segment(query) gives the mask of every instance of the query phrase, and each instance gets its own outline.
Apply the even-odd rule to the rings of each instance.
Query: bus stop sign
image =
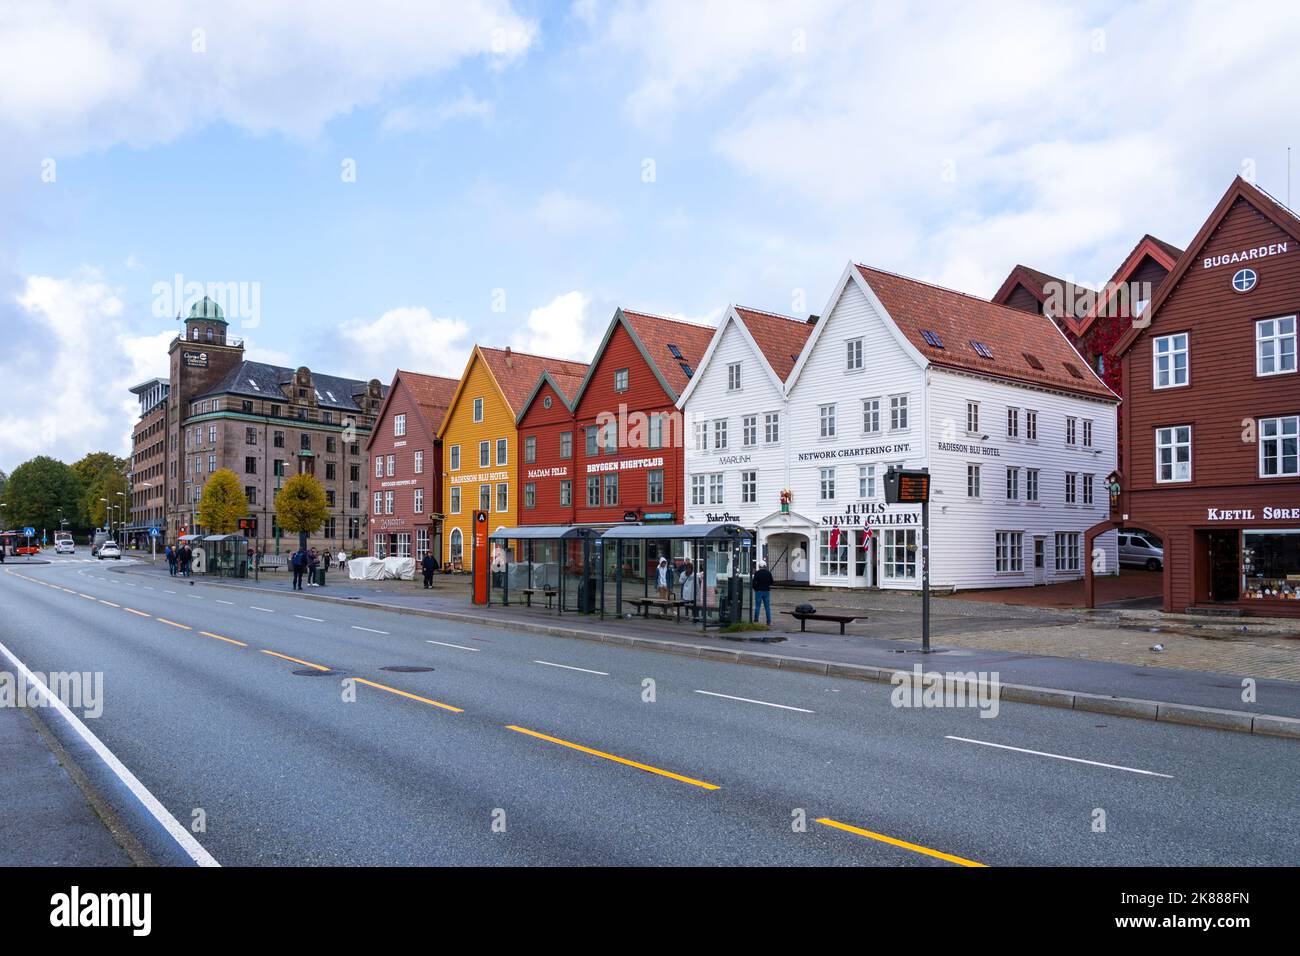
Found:
[[[886,502],[890,504],[924,504],[929,502],[931,477],[927,471],[891,469],[886,472],[884,481]]]

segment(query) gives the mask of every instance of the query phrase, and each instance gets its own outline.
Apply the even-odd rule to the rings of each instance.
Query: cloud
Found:
[[[400,134],[432,131],[451,121],[463,119],[475,119],[485,122],[491,120],[494,114],[493,103],[479,98],[466,89],[456,99],[446,101],[435,107],[399,106],[388,111],[381,122],[382,132]]]
[[[557,189],[549,191],[541,196],[532,207],[532,218],[543,229],[550,232],[570,234],[604,229],[616,223],[618,217],[612,211],[598,203]]]
[[[404,306],[388,310],[374,319],[358,318],[342,323],[339,328],[348,374],[365,379],[377,377],[386,382],[400,368],[427,374],[460,377],[472,347],[469,326],[461,319],[434,316],[426,307]]]
[[[605,329],[604,324],[593,326],[590,313],[591,298],[578,290],[557,296],[545,305],[531,310],[525,327],[514,335],[511,344],[518,351],[585,362],[591,361]]]
[[[281,132],[296,136],[313,136],[327,120],[374,101],[413,79],[435,75],[473,57],[499,67],[521,59],[536,39],[537,25],[514,11],[508,0],[462,0],[454,4],[373,0],[364,4],[335,0],[313,3],[309,15],[296,6],[249,0],[207,0],[185,4],[148,0],[122,4],[65,4],[44,0],[19,0],[0,6],[0,129],[37,143],[54,154],[123,143],[138,147],[169,141],[218,120],[256,133]]]
[[[27,276],[20,291],[0,307],[7,315],[8,346],[0,356],[0,377],[11,383],[26,383],[26,387],[14,387],[0,410],[0,461],[7,470],[35,454],[48,454],[70,462],[95,449],[130,455],[130,432],[139,408],[127,389],[143,380],[167,374],[167,346],[175,335],[174,328],[141,335],[127,328],[120,291],[108,285],[98,270],[86,267],[70,277]]]

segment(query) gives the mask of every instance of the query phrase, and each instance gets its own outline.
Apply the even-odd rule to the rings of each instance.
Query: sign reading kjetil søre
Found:
[[[1255,509],[1251,508],[1235,509],[1207,508],[1207,521],[1247,521],[1256,520]],[[1300,508],[1280,508],[1268,506],[1262,509],[1262,520],[1300,520]]]

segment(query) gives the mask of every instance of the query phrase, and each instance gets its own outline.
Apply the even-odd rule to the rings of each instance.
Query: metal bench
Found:
[[[840,634],[844,636],[846,625],[860,619],[866,620],[866,616],[842,615],[830,614],[821,612],[805,613],[794,611],[781,612],[792,616],[801,623],[801,632],[806,632],[806,622],[810,620],[816,621],[820,620],[839,624]]]
[[[552,609],[552,602],[554,598],[558,596],[558,589],[549,587],[544,587],[540,588],[525,588],[520,591],[525,597],[526,606],[531,607],[531,601],[534,594],[542,594],[546,599],[548,610]]]
[[[675,610],[677,621],[680,622],[682,608],[691,606],[693,602],[677,599],[666,600],[658,598],[641,598],[630,600],[631,605],[638,608],[642,617],[648,619],[650,607],[658,607],[666,612],[670,608]]]

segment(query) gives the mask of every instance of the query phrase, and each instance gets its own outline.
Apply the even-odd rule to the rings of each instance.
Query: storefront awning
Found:
[[[586,538],[599,538],[602,532],[591,527],[561,525],[562,526],[535,526],[511,528],[499,528],[489,536],[491,540],[562,540]]]
[[[602,541],[614,540],[665,539],[681,540],[692,539],[726,538],[747,533],[740,525],[732,523],[710,524],[646,525],[622,525],[612,528],[603,535]]]

